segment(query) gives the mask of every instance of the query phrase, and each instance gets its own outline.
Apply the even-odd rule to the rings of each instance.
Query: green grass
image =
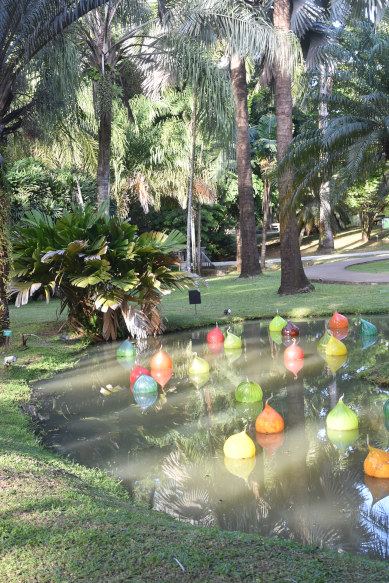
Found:
[[[379,260],[381,261],[376,261],[369,263],[367,263],[352,265],[346,268],[351,271],[361,272],[368,273],[389,273],[389,260]]]
[[[217,321],[221,323],[229,321],[224,314],[224,309],[231,308],[233,320],[260,318],[272,318],[278,309],[281,315],[294,319],[331,314],[336,310],[347,314],[372,313],[384,313],[388,311],[389,285],[365,286],[361,285],[317,284],[313,293],[279,297],[277,291],[280,285],[280,271],[267,271],[261,275],[250,279],[240,279],[235,275],[207,279],[208,287],[200,286],[202,304],[197,307],[197,316],[194,305],[189,305],[188,291],[176,292],[164,297],[163,302],[164,313],[168,319],[168,329],[186,328],[211,324]]]
[[[208,582],[309,583],[388,583],[389,569],[387,564],[293,543],[265,539],[259,536],[193,527],[146,508],[134,506],[119,483],[100,471],[82,467],[43,448],[34,436],[28,417],[23,414],[20,405],[30,397],[29,382],[67,368],[81,356],[85,344],[76,341],[62,342],[55,332],[58,324],[54,321],[59,302],[53,302],[48,307],[42,303],[11,310],[13,336],[8,354],[15,354],[18,360],[13,367],[0,369],[0,581],[6,583],[127,582]],[[272,273],[269,277],[248,282],[226,278],[224,295],[222,282],[212,281],[200,309],[207,309],[207,319],[213,321],[226,304],[227,290],[230,298],[234,297],[233,310],[250,304],[259,308],[261,315],[269,315],[277,303],[277,297],[272,298],[277,282]],[[179,297],[169,297],[165,308],[173,321],[176,301],[183,312],[177,318],[177,326],[188,309],[185,322],[189,325],[197,322],[192,307],[187,306],[187,293]],[[316,296],[320,302],[328,291],[293,299],[302,308]],[[27,349],[19,346],[20,333],[33,333],[40,336],[28,338]],[[367,308],[367,297],[360,303],[361,308]],[[289,297],[287,305],[292,309],[294,301]],[[184,573],[176,559],[184,566]]]

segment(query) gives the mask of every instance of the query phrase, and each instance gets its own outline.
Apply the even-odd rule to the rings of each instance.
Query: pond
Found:
[[[372,446],[387,450],[389,436],[382,409],[389,392],[357,377],[364,367],[388,359],[389,317],[367,317],[378,329],[378,336],[366,340],[359,336],[360,318],[349,318],[348,334],[343,340],[347,347],[347,360],[327,361],[316,348],[330,321],[321,319],[294,322],[300,328],[299,345],[304,351],[303,368],[290,371],[284,365],[282,337],[270,338],[267,321],[253,321],[232,325],[233,332],[242,337],[242,349],[232,353],[206,344],[206,335],[210,328],[172,334],[136,343],[136,363],[149,368],[150,358],[160,347],[173,358],[173,375],[158,392],[134,397],[130,387],[130,372],[135,365],[132,361],[117,361],[115,344],[93,347],[76,367],[51,379],[39,382],[33,389],[33,402],[40,420],[37,431],[47,445],[87,466],[98,467],[120,479],[135,501],[194,524],[288,539],[382,559],[389,557],[389,479],[370,478],[364,475],[363,462],[367,454],[367,435]],[[255,433],[255,420],[262,408],[262,403],[236,403],[235,395],[236,386],[247,378],[260,384],[266,399],[273,395],[270,403],[285,419],[285,431],[271,436]],[[359,429],[346,435],[326,432],[326,416],[341,397],[358,415]],[[256,445],[256,456],[248,460],[232,461],[224,458],[223,447],[226,438],[245,428]],[[194,351],[209,361],[210,378],[194,381],[187,374]]]

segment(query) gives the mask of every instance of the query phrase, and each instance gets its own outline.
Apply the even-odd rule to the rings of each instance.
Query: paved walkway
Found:
[[[379,274],[358,272],[345,269],[351,265],[366,263],[383,260],[389,258],[389,251],[372,251],[370,252],[359,252],[338,254],[306,256],[302,257],[303,262],[308,261],[319,261],[332,260],[332,262],[323,264],[305,267],[305,272],[308,278],[314,282],[340,283],[389,284],[389,273],[383,273]],[[231,266],[236,265],[236,262],[214,262],[215,267]],[[279,263],[281,259],[269,259],[265,263]]]
[[[388,260],[389,254],[384,252],[379,255],[367,257],[361,257],[349,259],[305,267],[305,272],[308,278],[314,282],[340,283],[385,284],[389,283],[389,273],[375,273],[352,271],[346,268],[349,266],[377,261]]]

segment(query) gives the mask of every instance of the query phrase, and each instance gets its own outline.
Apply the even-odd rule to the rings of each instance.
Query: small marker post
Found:
[[[6,354],[9,344],[9,340],[12,335],[12,330],[8,329],[4,329],[6,330],[3,330],[3,337],[5,338],[4,345],[4,351]]]

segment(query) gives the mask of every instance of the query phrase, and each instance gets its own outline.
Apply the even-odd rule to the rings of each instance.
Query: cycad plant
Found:
[[[123,335],[120,315],[129,334],[134,337],[144,337],[148,335],[161,333],[164,329],[163,318],[160,306],[161,297],[172,289],[196,286],[197,279],[178,269],[177,261],[173,254],[185,247],[185,237],[175,230],[168,234],[153,232],[137,235],[137,227],[117,217],[108,218],[104,208],[97,212],[89,205],[84,210],[75,207],[55,222],[48,216],[36,211],[28,212],[12,233],[14,256],[14,272],[10,290],[16,294],[16,307],[25,304],[36,291],[41,290],[48,300],[57,287],[61,298],[61,310],[68,309],[68,323],[76,332],[93,334],[107,340]]]

